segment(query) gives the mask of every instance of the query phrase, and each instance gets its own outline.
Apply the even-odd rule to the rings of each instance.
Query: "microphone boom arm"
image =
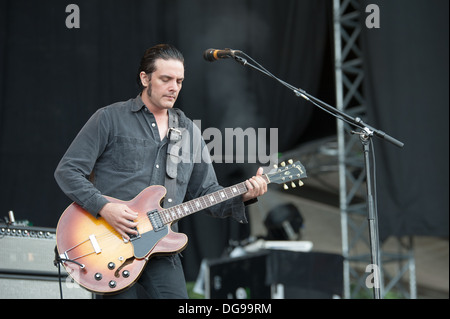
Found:
[[[297,88],[275,76],[242,51],[238,52],[252,60],[257,66],[250,63],[243,57],[236,55],[233,58],[239,63],[244,66],[248,66],[274,79],[294,92],[297,97],[301,97],[310,102],[321,109],[337,118],[357,127],[367,132],[371,132],[370,135],[374,135],[391,143],[400,148],[404,147],[404,143],[392,137],[384,132],[373,127],[363,122],[361,118],[357,117],[353,118],[344,112],[330,105],[311,95],[301,88]]]
[[[293,91],[297,97],[301,97],[323,110],[337,118],[357,127],[361,128],[361,132],[352,132],[360,135],[360,140],[363,146],[366,177],[367,206],[368,210],[367,215],[369,231],[370,253],[372,265],[378,267],[373,271],[377,272],[374,277],[373,294],[375,299],[380,299],[382,295],[380,280],[380,274],[381,268],[379,246],[378,223],[376,199],[376,177],[374,168],[374,180],[372,183],[369,154],[371,145],[373,150],[373,146],[371,138],[374,135],[391,143],[400,148],[404,147],[403,143],[385,133],[366,124],[358,117],[354,118],[332,106],[309,94],[301,88],[297,88],[276,77],[243,52],[241,50],[240,53],[254,62],[257,66],[250,63],[244,58],[240,56],[234,56],[235,60],[244,66],[248,66],[274,79]],[[372,153],[374,164],[375,162],[375,157]]]

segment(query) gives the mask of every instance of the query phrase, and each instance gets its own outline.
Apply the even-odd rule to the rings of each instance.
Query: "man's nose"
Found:
[[[181,89],[180,88],[176,80],[170,82],[170,87],[168,88],[172,91],[177,92]]]

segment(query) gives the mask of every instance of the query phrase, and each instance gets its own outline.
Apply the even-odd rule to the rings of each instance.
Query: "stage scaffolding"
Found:
[[[342,242],[342,251],[344,259],[344,283],[343,292],[344,298],[356,298],[368,289],[366,281],[371,272],[366,272],[366,267],[371,264],[368,231],[366,193],[365,183],[366,179],[362,146],[358,136],[350,133],[353,128],[339,119],[337,125],[337,148],[339,183],[339,200],[341,220]],[[366,118],[366,107],[363,91],[363,57],[360,45],[360,37],[366,13],[359,0],[331,0],[333,4],[333,16],[336,107],[340,110],[354,117],[360,117],[364,122]],[[415,275],[415,261],[412,237],[388,239],[397,241],[398,251],[388,251],[383,248],[384,243],[380,243],[380,259],[381,297],[385,298],[389,291],[395,291],[394,297],[415,299],[417,297]],[[404,286],[409,282],[409,289]]]

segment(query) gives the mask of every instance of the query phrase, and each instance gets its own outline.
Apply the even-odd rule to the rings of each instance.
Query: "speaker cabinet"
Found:
[[[56,244],[56,231],[52,228],[44,228],[21,226],[12,226],[0,225],[0,299],[53,299],[61,297],[60,290],[60,285],[63,293],[63,298],[72,299],[88,299],[92,298],[92,294],[71,281],[68,277],[63,267],[61,265],[61,279],[58,275],[58,269],[54,264],[55,255],[54,251]]]
[[[0,273],[0,299],[61,299],[60,286],[57,276],[50,277],[39,275],[35,276],[25,275],[26,274],[15,275]],[[92,294],[69,280],[68,281],[66,276],[61,279],[62,295],[63,299],[92,299]]]

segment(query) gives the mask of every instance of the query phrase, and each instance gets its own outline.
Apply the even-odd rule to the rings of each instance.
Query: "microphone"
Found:
[[[222,50],[212,49],[208,49],[204,51],[203,56],[203,57],[206,61],[213,62],[220,59],[233,58],[235,57],[236,53],[240,53],[242,52],[238,50],[226,49]]]

